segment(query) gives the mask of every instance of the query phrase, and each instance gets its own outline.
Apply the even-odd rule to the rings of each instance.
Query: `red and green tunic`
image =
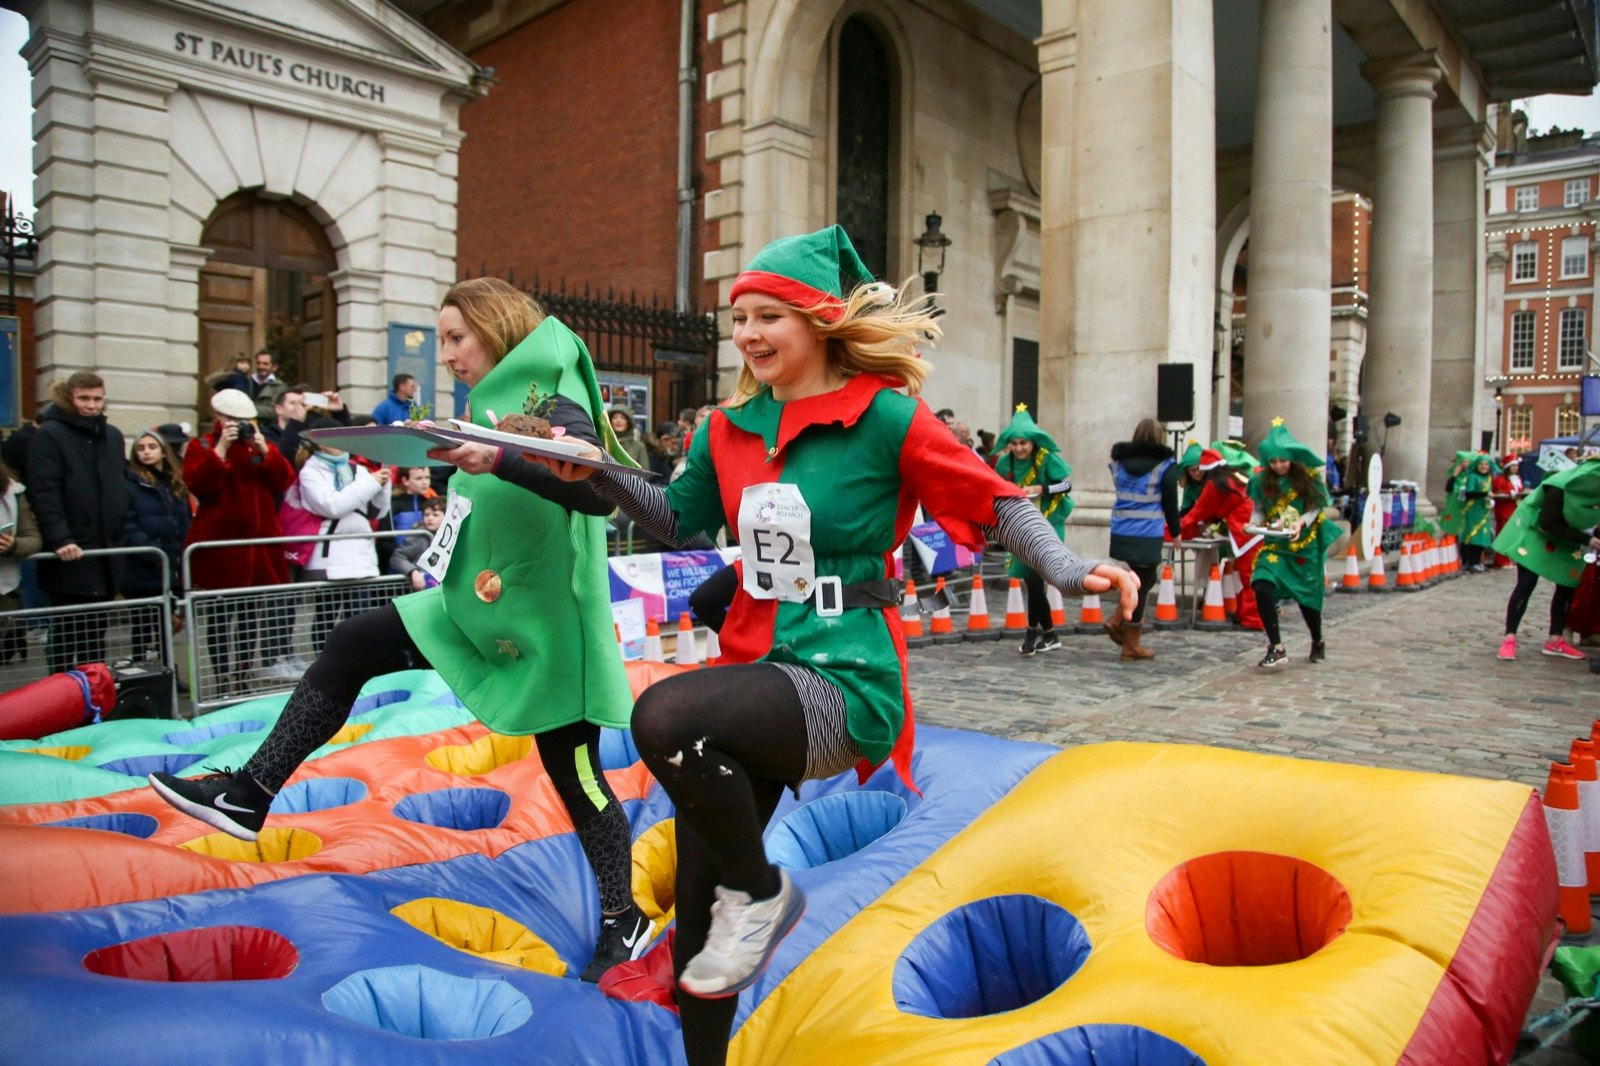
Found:
[[[664,491],[684,536],[736,529],[744,488],[776,481],[796,486],[809,507],[817,576],[837,576],[846,585],[892,577],[895,552],[908,533],[918,503],[957,543],[981,551],[985,539],[978,527],[995,525],[994,499],[1023,495],[959,442],[921,400],[897,392],[898,381],[863,373],[831,393],[787,402],[776,401],[765,388],[739,408],[717,408],[693,442],[683,473]],[[818,618],[812,601],[755,600],[740,586],[719,637],[724,661],[732,663],[775,662],[806,666],[837,686],[845,698],[849,733],[862,753],[861,777],[892,756],[898,771],[908,780],[914,727],[898,608],[845,610],[839,617]]]

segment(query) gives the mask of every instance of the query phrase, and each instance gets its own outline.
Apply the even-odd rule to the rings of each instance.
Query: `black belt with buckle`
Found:
[[[889,578],[843,584],[836,575],[817,578],[814,598],[816,611],[819,617],[836,617],[846,609],[881,609],[900,605],[902,596],[898,582]]]

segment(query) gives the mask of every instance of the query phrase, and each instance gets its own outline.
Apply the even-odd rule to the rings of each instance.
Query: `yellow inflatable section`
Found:
[[[1087,1062],[1050,1041],[1150,1038],[1167,1052],[1098,1059],[1118,1062],[1297,1063],[1485,1062],[1508,1055],[1552,932],[1556,882],[1541,810],[1530,789],[1512,783],[1367,768],[1179,745],[1103,744],[1066,751],[1043,763],[1004,798],[815,950],[758,1006],[738,1032],[731,1060],[738,1063],[876,1063]]]

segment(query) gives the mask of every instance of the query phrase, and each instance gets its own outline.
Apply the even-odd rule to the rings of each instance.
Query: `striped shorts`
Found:
[[[804,780],[832,777],[855,766],[862,756],[847,729],[847,711],[843,694],[836,686],[808,668],[786,663],[771,663],[789,677],[796,689],[803,711],[807,736],[807,754]]]

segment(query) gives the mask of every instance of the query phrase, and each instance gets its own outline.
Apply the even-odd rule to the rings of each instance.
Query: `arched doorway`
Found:
[[[275,354],[282,381],[304,381],[316,388],[336,388],[336,317],[330,275],[337,267],[334,251],[322,226],[303,208],[287,200],[271,200],[252,192],[241,192],[220,203],[204,227],[201,244],[212,252],[199,273],[200,411],[205,412],[210,391],[203,381],[208,374],[230,367],[234,358],[267,348]]]

